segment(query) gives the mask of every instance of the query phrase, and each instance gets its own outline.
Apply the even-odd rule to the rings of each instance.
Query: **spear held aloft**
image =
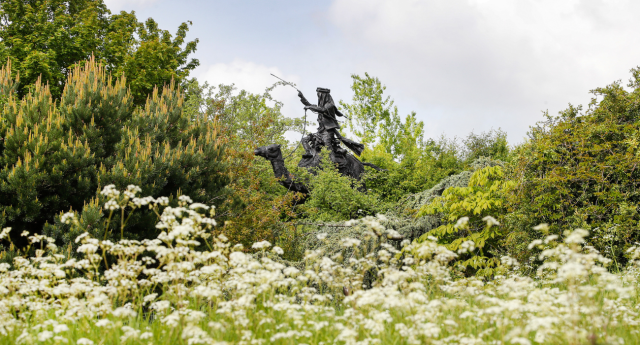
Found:
[[[272,73],[269,73],[273,76],[281,81],[286,85],[288,85],[292,87],[298,91],[301,96],[302,94],[302,92],[294,86],[293,85],[292,83],[288,82],[277,76]],[[340,115],[345,117],[345,118],[349,119],[350,118],[345,115],[340,113]]]
[[[277,76],[272,73],[270,74],[280,80],[287,85],[291,86],[292,87],[301,93],[301,91],[294,86],[293,85],[292,83],[288,82]]]

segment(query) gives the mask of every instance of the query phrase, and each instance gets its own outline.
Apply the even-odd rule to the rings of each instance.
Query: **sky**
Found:
[[[626,85],[630,77],[629,70],[640,65],[640,1],[626,0],[317,0],[238,0],[232,1],[202,0],[104,0],[112,12],[134,11],[141,21],[151,17],[159,23],[160,28],[175,32],[182,21],[192,21],[187,40],[199,39],[197,52],[193,55],[201,64],[191,75],[212,85],[235,83],[238,88],[259,93],[276,81],[270,72],[292,82],[313,102],[316,87],[329,88],[334,99],[348,102],[352,99],[351,75],[367,73],[380,79],[402,116],[414,111],[425,125],[425,137],[466,137],[472,130],[476,133],[499,128],[507,132],[509,143],[516,144],[523,141],[530,126],[544,119],[543,112],[556,115],[570,104],[587,106],[593,96],[589,91],[619,81]],[[283,114],[290,117],[300,117],[305,114],[293,88],[279,87],[273,95],[284,103]]]

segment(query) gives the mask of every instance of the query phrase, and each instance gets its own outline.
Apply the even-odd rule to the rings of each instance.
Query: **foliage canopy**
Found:
[[[138,21],[133,11],[111,14],[102,0],[0,0],[0,61],[6,62],[8,58],[13,63],[12,76],[20,75],[20,83],[15,91],[24,97],[40,78],[42,85],[48,85],[51,95],[56,99],[61,96],[68,78],[77,64],[81,65],[93,55],[99,62],[103,63],[105,70],[115,76],[126,76],[134,103],[142,106],[155,87],[167,84],[174,80],[178,83],[182,82],[199,63],[197,59],[188,59],[189,55],[195,51],[198,40],[185,42],[189,24],[181,23],[174,37],[167,31],[159,28],[157,22],[150,18],[144,23]]]
[[[59,103],[53,100],[49,87],[38,81],[30,92],[21,98],[17,92],[18,84],[12,77],[11,64],[0,70],[0,97],[7,101],[3,104],[0,121],[0,208],[2,225],[34,233],[45,232],[67,243],[77,235],[69,232],[66,226],[59,222],[58,215],[69,210],[82,211],[81,222],[91,229],[94,236],[103,237],[108,229],[103,228],[103,211],[99,205],[101,197],[95,193],[107,185],[114,184],[120,189],[133,184],[140,186],[145,195],[169,195],[174,197],[187,192],[194,201],[218,205],[227,192],[226,164],[220,160],[223,148],[215,122],[190,117],[183,113],[184,98],[182,92],[172,83],[160,90],[156,88],[143,107],[135,107],[124,77],[113,79],[102,65],[92,60],[81,66],[76,66],[68,78]],[[148,213],[142,213],[139,217],[130,220],[126,232],[129,238],[150,237],[158,231],[153,227],[157,219]]]
[[[529,141],[520,147],[516,153],[511,178],[519,182],[510,201],[510,226],[519,231],[513,242],[522,243],[522,237],[535,238],[542,235],[527,230],[540,223],[550,223],[550,231],[557,234],[576,228],[591,230],[590,244],[613,258],[621,259],[625,249],[640,239],[637,229],[640,224],[638,209],[640,205],[640,128],[640,69],[633,69],[628,91],[619,82],[591,91],[595,96],[584,113],[581,107],[570,106],[556,117],[547,116],[547,121],[531,129]]]

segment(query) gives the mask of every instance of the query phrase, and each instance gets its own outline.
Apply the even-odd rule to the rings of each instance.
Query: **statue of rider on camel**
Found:
[[[368,166],[379,171],[384,170],[371,163],[360,161],[340,145],[342,143],[356,155],[360,156],[364,149],[364,145],[343,137],[339,132],[340,128],[337,117],[346,117],[337,108],[330,94],[330,89],[317,87],[318,104],[311,104],[298,89],[298,94],[305,110],[311,110],[318,115],[318,131],[305,136],[300,140],[305,152],[297,166],[313,170],[321,167],[321,148],[326,147],[329,151],[329,159],[336,164],[340,174],[359,180],[361,179],[365,171],[364,167]],[[305,183],[289,172],[285,165],[280,144],[270,145],[256,148],[254,154],[264,158],[271,162],[275,177],[279,179],[279,183],[291,191],[308,194],[309,190]],[[274,75],[286,84],[296,88],[292,84],[285,81]]]
[[[317,87],[318,105],[312,104],[303,96],[302,92],[298,91],[301,102],[305,105],[304,110],[310,110],[319,115],[317,120],[319,125],[317,133],[310,134],[302,139],[302,144],[305,149],[307,155],[315,155],[319,150],[321,145],[325,147],[331,152],[331,159],[340,165],[348,151],[340,146],[340,141],[358,156],[364,151],[364,145],[343,137],[339,132],[340,126],[336,116],[345,117],[337,108],[330,93],[330,89]]]

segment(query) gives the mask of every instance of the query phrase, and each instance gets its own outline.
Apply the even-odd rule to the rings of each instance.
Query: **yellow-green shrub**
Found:
[[[505,234],[505,228],[492,216],[503,214],[505,209],[504,200],[505,193],[514,187],[515,182],[505,180],[503,167],[499,165],[485,167],[474,172],[467,187],[452,187],[445,190],[442,195],[420,209],[417,216],[432,215],[437,215],[441,217],[442,225],[428,232],[415,241],[420,242],[426,241],[430,237],[435,237],[450,250],[457,251],[462,255],[458,263],[464,269],[471,267],[480,275],[491,275],[500,263],[500,253],[504,254],[506,250],[500,246]]]

